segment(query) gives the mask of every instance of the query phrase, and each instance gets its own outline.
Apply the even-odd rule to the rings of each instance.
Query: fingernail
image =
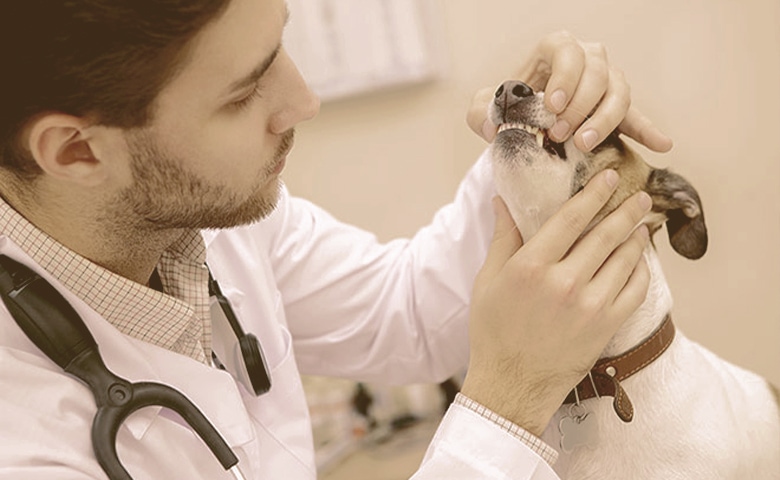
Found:
[[[497,127],[493,122],[488,119],[486,119],[483,124],[482,129],[483,137],[489,142],[493,140],[497,133]]]
[[[550,133],[554,140],[561,141],[565,139],[569,132],[571,128],[570,124],[566,120],[558,120],[550,130]]]
[[[598,139],[598,134],[594,129],[590,129],[582,133],[582,140],[586,150],[591,150],[595,146]]]
[[[641,237],[646,240],[649,239],[649,231],[647,225],[643,224],[638,227],[638,231]]]
[[[651,209],[652,205],[652,201],[651,197],[645,192],[643,191],[639,193],[638,200],[639,205],[643,210],[648,211]]]
[[[554,113],[559,113],[564,109],[566,102],[566,95],[564,91],[559,89],[554,92],[550,97],[550,102],[554,110]]]
[[[619,180],[619,176],[617,172],[615,170],[609,169],[610,170],[606,170],[605,179],[607,183],[610,187],[615,188],[617,185]]]

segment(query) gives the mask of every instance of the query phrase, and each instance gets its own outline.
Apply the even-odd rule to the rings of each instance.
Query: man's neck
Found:
[[[123,212],[104,201],[80,197],[70,197],[66,195],[47,195],[45,191],[37,190],[34,195],[16,195],[14,189],[4,189],[2,195],[7,203],[39,229],[69,249],[108,270],[146,286],[163,252],[182,235],[182,230],[158,230],[135,219],[131,212]]]

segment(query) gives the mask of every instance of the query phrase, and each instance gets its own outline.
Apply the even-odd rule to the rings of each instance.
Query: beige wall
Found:
[[[299,128],[299,139],[284,176],[292,192],[319,203],[340,218],[376,232],[381,239],[410,235],[429,220],[437,208],[450,200],[459,180],[486,145],[465,127],[464,115],[474,90],[502,82],[543,34],[564,28],[584,39],[601,41],[607,46],[612,62],[624,70],[632,86],[634,102],[676,141],[671,154],[645,156],[655,166],[670,166],[693,182],[702,197],[710,234],[710,250],[702,260],[693,263],[673,254],[664,237],[658,237],[665,270],[675,296],[675,320],[690,336],[731,361],[755,370],[780,385],[780,80],[780,3],[776,0],[627,0],[619,1],[546,0],[438,0],[446,39],[447,73],[434,83],[324,105],[320,117]]]

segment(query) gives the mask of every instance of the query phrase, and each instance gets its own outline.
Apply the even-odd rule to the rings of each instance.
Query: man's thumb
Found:
[[[493,237],[485,263],[485,268],[492,269],[500,269],[515,253],[523,244],[523,240],[509,211],[503,200],[498,195],[492,199],[492,203],[495,217],[495,225]]]

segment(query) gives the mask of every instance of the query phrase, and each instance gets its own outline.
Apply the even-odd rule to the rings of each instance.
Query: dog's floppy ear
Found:
[[[666,225],[671,245],[676,252],[689,259],[698,259],[705,254],[708,244],[708,238],[701,201],[698,194],[688,181],[682,177],[665,169],[654,169],[647,180],[646,192],[653,198],[653,211],[665,213],[667,218]]]

